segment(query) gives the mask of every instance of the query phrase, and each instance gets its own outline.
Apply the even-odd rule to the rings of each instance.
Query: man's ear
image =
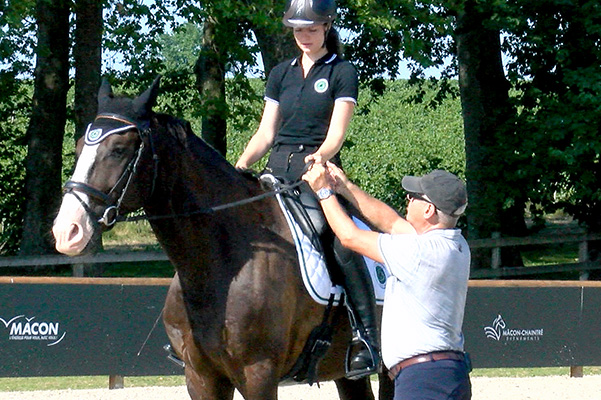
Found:
[[[427,205],[423,212],[424,213],[424,217],[426,220],[430,220],[432,218],[438,218],[436,206],[431,203],[427,203]]]

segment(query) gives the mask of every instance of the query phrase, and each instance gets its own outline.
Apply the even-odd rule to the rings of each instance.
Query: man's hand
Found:
[[[335,164],[328,161],[326,164],[328,170],[328,174],[334,187],[334,190],[338,193],[344,195],[350,192],[350,185],[351,183],[345,173],[337,166]]]
[[[248,169],[248,165],[240,160],[238,160],[235,165],[235,168],[238,170],[246,170]]]
[[[303,180],[307,182],[313,191],[315,192],[322,188],[330,188],[334,185],[329,175],[327,170],[322,163],[313,163],[309,169],[302,177]]]

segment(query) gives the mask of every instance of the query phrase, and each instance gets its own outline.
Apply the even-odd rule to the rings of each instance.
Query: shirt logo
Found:
[[[317,93],[322,93],[326,92],[329,86],[328,80],[324,78],[317,80],[314,85],[314,88]]]

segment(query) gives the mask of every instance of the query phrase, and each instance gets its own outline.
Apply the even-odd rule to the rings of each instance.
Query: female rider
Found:
[[[340,44],[336,30],[331,25],[336,16],[336,5],[334,0],[288,0],[282,23],[292,28],[296,43],[301,52],[299,57],[280,63],[270,72],[265,91],[265,106],[259,127],[235,165],[239,169],[247,169],[271,150],[265,171],[288,181],[298,181],[307,162],[324,163],[329,160],[340,166],[340,150],[358,98],[358,79],[356,70],[351,64],[340,57]],[[338,240],[334,239],[333,247],[334,255],[343,275],[341,280],[347,296],[347,303],[352,314],[354,337],[351,345],[359,349],[347,362],[347,378],[358,378],[377,372],[379,364],[379,338],[373,289],[364,261],[360,256],[341,246]],[[327,191],[318,193],[319,198],[330,196],[334,192]],[[308,190],[312,199],[316,203],[313,193]]]

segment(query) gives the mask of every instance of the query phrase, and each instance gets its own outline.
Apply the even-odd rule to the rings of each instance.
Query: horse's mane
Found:
[[[240,171],[233,167],[221,154],[205,141],[194,133],[189,122],[172,116],[167,114],[155,113],[154,116],[158,126],[165,130],[183,149],[190,152],[196,160],[200,159],[205,160],[205,164],[220,168],[231,174],[233,174],[238,177],[242,177],[247,181],[257,184],[259,174],[251,170]]]

